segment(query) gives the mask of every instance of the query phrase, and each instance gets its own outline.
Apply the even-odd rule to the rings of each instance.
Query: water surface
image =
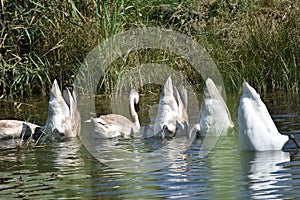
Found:
[[[105,199],[109,198],[120,199],[219,199],[298,199],[300,195],[300,153],[296,152],[292,143],[288,144],[283,151],[258,152],[240,151],[237,144],[237,132],[230,135],[221,137],[216,146],[209,155],[203,158],[198,157],[200,141],[195,141],[192,146],[187,148],[171,140],[164,143],[138,138],[126,140],[121,138],[104,142],[99,141],[99,154],[103,153],[105,160],[101,162],[90,154],[79,138],[54,143],[46,147],[39,148],[15,149],[15,140],[0,141],[0,198],[6,199],[15,198],[35,199],[39,198],[48,199]],[[284,134],[295,134],[299,139],[300,125],[300,99],[298,95],[278,93],[261,96],[267,105],[278,128]],[[34,98],[20,101],[26,103],[20,106],[20,110],[14,110],[13,102],[0,102],[1,112],[0,118],[14,118],[25,119],[42,125],[47,119],[47,98]],[[156,152],[153,157],[147,157],[148,165],[143,170],[136,168],[126,159],[115,164],[109,163],[117,157],[124,158],[135,149],[135,155],[148,155],[152,152]],[[153,110],[149,109],[158,98],[149,100],[142,98],[144,105],[140,117],[143,124],[150,123]],[[97,114],[108,113],[112,110],[109,105],[113,105],[108,98],[101,98],[97,104]],[[233,95],[227,95],[229,108],[236,123],[238,97]],[[189,112],[192,124],[198,119],[198,107],[192,101],[189,105]],[[109,147],[110,143],[125,151],[124,155],[116,155]],[[158,168],[153,171],[148,169],[164,159],[163,168]],[[122,170],[122,166],[126,168],[131,167],[136,170],[128,171]],[[130,159],[140,159],[146,163],[146,158],[141,156]]]

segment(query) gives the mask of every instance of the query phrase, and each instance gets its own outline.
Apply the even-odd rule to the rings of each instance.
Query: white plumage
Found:
[[[221,93],[220,92],[215,84],[212,79],[208,78],[205,83],[206,87],[204,88],[202,102],[199,119],[200,131],[201,135],[205,135],[208,133],[211,135],[220,135],[227,132],[229,128],[233,128],[234,126],[233,122],[232,122],[230,113],[226,104],[222,97]]]
[[[243,150],[263,151],[274,150],[280,150],[289,139],[289,136],[284,135],[280,134],[271,117],[265,105],[261,99],[259,94],[244,80],[243,87],[243,93],[239,103],[238,112],[239,139],[239,144]]]

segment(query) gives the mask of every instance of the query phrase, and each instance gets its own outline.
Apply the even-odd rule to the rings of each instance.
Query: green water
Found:
[[[172,142],[157,145],[154,149],[149,148],[149,143],[152,148],[155,141],[138,138],[126,140],[122,139],[112,140],[113,145],[117,143],[120,149],[131,151],[133,146],[140,149],[149,149],[145,152],[155,151],[154,157],[147,157],[148,166],[163,160],[163,167],[150,171],[137,170],[130,172],[122,169],[133,164],[126,161],[128,154],[116,155],[116,151],[109,147],[109,142],[99,142],[100,148],[98,155],[103,155],[112,160],[117,156],[123,157],[125,161],[109,166],[110,162],[102,157],[94,158],[78,137],[70,140],[54,143],[44,148],[20,149],[10,148],[15,146],[15,140],[0,141],[0,199],[7,199],[13,198],[32,199],[167,199],[298,199],[300,195],[300,153],[295,152],[294,146],[290,142],[284,151],[276,151],[256,153],[239,151],[237,143],[237,132],[232,135],[222,136],[215,147],[209,155],[203,158],[198,157],[200,143],[199,139],[189,148],[182,147],[175,149]],[[280,93],[262,95],[280,132],[287,134],[294,133],[299,139],[300,133],[300,100],[299,95]],[[0,118],[10,118],[27,119],[32,122],[43,124],[47,117],[47,98],[34,98],[21,101],[26,104],[20,106],[20,110],[14,110],[13,102],[0,102],[1,110]],[[151,105],[155,105],[156,97],[152,99],[141,98],[142,109],[140,116],[143,125],[150,122],[152,117],[151,111],[155,113]],[[107,113],[114,111],[115,102],[110,102],[110,98],[99,98],[96,105],[96,114]],[[234,95],[229,95],[227,100],[234,122],[236,122],[238,101],[238,97]],[[190,101],[189,106],[189,111],[191,122],[196,122],[198,109],[197,102]],[[136,157],[131,159],[142,159],[143,155],[149,154],[136,153]],[[131,166],[139,169],[149,169],[145,166]],[[177,149],[185,151],[180,153]]]

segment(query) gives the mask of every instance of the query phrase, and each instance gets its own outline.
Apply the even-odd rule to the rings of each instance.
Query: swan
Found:
[[[75,137],[79,134],[81,127],[81,123],[80,114],[77,108],[77,101],[75,92],[72,87],[67,87],[63,90],[63,94],[61,91],[56,80],[54,80],[51,90],[48,109],[48,116],[45,125],[41,129],[42,132],[49,133],[58,132],[61,136],[66,137]]]
[[[209,153],[213,147],[217,143],[219,136],[227,132],[235,126],[231,118],[231,116],[227,106],[221,95],[220,91],[211,78],[207,78],[205,81],[205,86],[203,90],[202,102],[199,116],[198,123],[192,126],[188,136],[188,144],[191,145],[200,132],[200,136],[215,136],[213,137],[205,137],[202,142],[199,156],[203,157]]]
[[[91,123],[93,132],[95,137],[98,138],[102,138],[104,139],[118,137],[118,136],[129,137],[134,133],[138,133],[140,129],[140,125],[138,116],[137,112],[139,111],[139,95],[137,90],[133,89],[132,89],[129,96],[129,109],[132,120],[131,122],[128,118],[118,114],[113,114],[103,115],[97,118],[91,118]]]
[[[238,121],[239,143],[242,150],[263,151],[278,150],[282,149],[285,144],[289,139],[293,140],[298,148],[300,147],[299,143],[293,135],[288,135],[290,136],[280,134],[271,117],[265,105],[261,99],[259,94],[244,80],[242,87],[243,93],[239,103],[238,112]]]
[[[52,85],[49,102],[48,109],[48,115],[46,123],[44,126],[41,126],[20,120],[0,120],[0,139],[7,139],[11,138],[20,137],[24,139],[28,139],[33,133],[34,138],[38,138],[43,135],[47,135],[47,137],[52,137],[52,135],[56,135],[66,137],[75,137],[79,134],[81,127],[80,118],[80,114],[77,108],[77,103],[75,91],[71,88],[66,88],[61,94],[61,89],[60,91],[56,78]]]
[[[201,107],[199,117],[199,125],[196,127],[202,136],[207,135],[205,134],[210,133],[213,135],[219,135],[228,131],[228,129],[233,128],[234,126],[229,110],[219,90],[211,78],[207,78],[205,82],[205,87],[203,91],[203,95]]]
[[[11,139],[15,138],[19,138],[21,133],[27,131],[29,131],[29,135],[30,134],[38,127],[39,127],[38,125],[28,122],[20,120],[8,119],[3,119],[5,120],[0,120],[0,140]]]
[[[186,130],[186,124],[188,123],[187,104],[187,100],[186,89],[182,87],[178,88],[173,87],[170,75],[164,85],[160,98],[158,108],[158,112],[155,120],[154,127],[154,134],[163,138],[170,135],[173,136],[178,132],[181,132],[182,130]]]

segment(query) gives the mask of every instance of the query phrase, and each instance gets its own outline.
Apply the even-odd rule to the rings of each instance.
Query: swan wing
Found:
[[[121,135],[119,128],[119,127],[113,124],[104,124],[100,122],[101,120],[93,118],[91,118],[92,131],[95,137],[98,138],[105,139],[117,137]]]
[[[175,100],[177,104],[177,109],[178,113],[177,116],[177,120],[183,123],[184,122],[188,123],[188,119],[187,108],[186,89],[184,87],[180,87],[180,92],[174,86],[173,91],[173,93]],[[180,94],[181,92],[181,96]]]
[[[186,110],[187,110],[188,105],[187,92],[186,88],[184,86],[180,86],[179,88],[178,86],[178,90],[180,97],[180,98]]]
[[[103,115],[97,118],[93,118],[94,124],[95,122],[100,126],[102,135],[106,135],[106,137],[101,137],[104,138],[110,138],[119,136],[128,137],[132,135],[134,133],[139,132],[139,128],[135,126],[136,125],[127,118],[121,115],[114,114],[110,114],[108,115]],[[100,128],[96,129],[100,132]],[[98,126],[93,126],[96,127]]]

